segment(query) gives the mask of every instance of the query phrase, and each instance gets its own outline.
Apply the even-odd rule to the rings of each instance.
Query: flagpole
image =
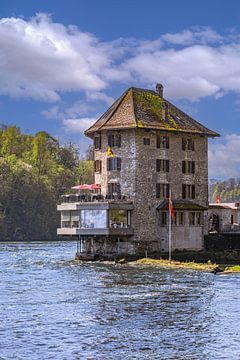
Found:
[[[170,204],[171,198],[171,190],[169,190],[169,216],[168,214],[169,221],[169,225],[168,223],[169,227],[169,261],[171,261],[171,221],[172,223],[171,218]]]

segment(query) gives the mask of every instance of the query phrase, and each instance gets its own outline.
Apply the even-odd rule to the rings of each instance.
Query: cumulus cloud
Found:
[[[82,118],[78,119],[67,119],[63,120],[63,122],[64,130],[68,133],[82,133],[96,121],[96,119],[94,118]]]
[[[106,85],[100,74],[103,68],[110,66],[110,60],[107,55],[107,44],[101,44],[93,35],[81,32],[78,28],[72,26],[66,27],[60,24],[53,23],[50,17],[44,14],[40,14],[27,21],[20,18],[4,18],[0,20],[0,70],[1,74],[0,81],[0,94],[19,97],[20,96],[28,97],[50,101],[55,101],[59,99],[59,92],[64,91],[95,90],[103,89]]]
[[[146,86],[153,83],[162,82],[166,91],[166,96],[173,99],[186,99],[195,101],[207,96],[221,97],[229,91],[240,92],[240,51],[239,34],[230,33],[224,36],[209,27],[197,27],[174,33],[161,34],[154,40],[130,39],[116,39],[110,42],[103,42],[92,34],[84,32],[75,26],[65,26],[55,22],[45,14],[39,14],[29,20],[15,17],[0,19],[0,94],[15,97],[25,97],[48,101],[58,101],[62,93],[74,91],[85,91],[88,99],[98,101],[105,101],[108,105],[112,100],[105,90],[114,83],[123,83],[127,85]]]
[[[240,171],[240,135],[234,134],[230,134],[232,135],[227,135],[221,139],[213,141],[209,146],[209,178],[220,178],[239,177]]]
[[[162,40],[166,41],[166,42],[178,45],[187,45],[194,44],[198,43],[203,44],[218,42],[221,42],[224,38],[220,35],[214,30],[209,27],[195,27],[190,30],[189,29],[178,33],[167,33],[161,36]]]

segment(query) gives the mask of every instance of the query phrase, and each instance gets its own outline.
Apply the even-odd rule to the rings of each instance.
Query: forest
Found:
[[[56,206],[59,201],[61,194],[66,193],[74,185],[79,184],[80,180],[87,183],[92,183],[94,174],[93,167],[93,162],[91,158],[91,151],[88,151],[84,158],[78,151],[76,146],[70,143],[62,146],[58,141],[46,132],[42,131],[34,135],[24,134],[15,126],[11,126],[7,127],[2,125],[0,128],[0,241],[15,240],[50,240],[56,238],[56,230],[59,225],[59,215],[56,210]]]
[[[240,201],[240,178],[228,178],[230,179],[219,181],[221,180],[217,180],[211,179],[209,182],[209,199],[210,203],[215,203],[217,198],[218,197],[221,203],[232,202],[236,202]]]

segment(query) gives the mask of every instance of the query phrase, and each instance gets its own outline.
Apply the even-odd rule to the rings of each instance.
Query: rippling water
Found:
[[[75,243],[51,243],[0,244],[0,359],[45,359],[172,359],[176,360],[197,359],[240,359],[240,276],[236,275],[220,276],[188,270],[169,270],[109,264],[78,264],[74,262]]]

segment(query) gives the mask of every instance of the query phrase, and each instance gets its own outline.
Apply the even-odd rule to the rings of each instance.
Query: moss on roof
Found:
[[[220,135],[215,132],[210,130],[173,105],[168,101],[160,96],[157,92],[150,90],[135,88],[130,88],[119,97],[113,104],[85,133],[88,136],[93,136],[94,133],[98,131],[113,129],[140,128],[179,132],[194,133],[212,137]],[[167,116],[163,117],[163,110],[165,106]]]

